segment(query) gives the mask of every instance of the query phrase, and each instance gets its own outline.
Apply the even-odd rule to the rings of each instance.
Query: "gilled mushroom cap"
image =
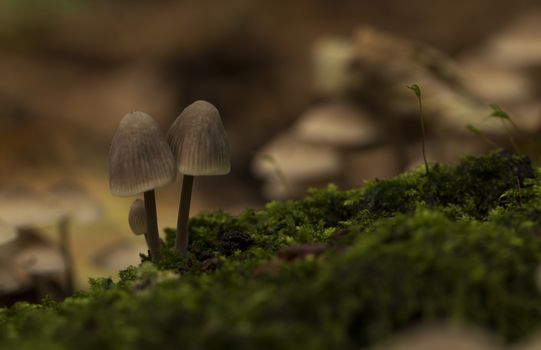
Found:
[[[223,175],[230,172],[230,149],[228,139],[218,110],[210,103],[205,101],[199,100],[186,107],[172,125],[168,132],[168,141],[175,156],[178,170],[183,174],[196,176],[207,175]]]
[[[130,228],[134,234],[139,235],[145,234],[147,231],[146,213],[145,208],[144,201],[140,199],[136,199],[132,204],[130,208],[129,215],[128,219]]]
[[[164,136],[159,126],[153,118],[144,112],[137,111],[126,114],[121,121],[112,141],[109,157],[110,190],[113,195],[120,196],[129,196],[141,193],[164,186],[174,181],[176,174],[174,158]]]

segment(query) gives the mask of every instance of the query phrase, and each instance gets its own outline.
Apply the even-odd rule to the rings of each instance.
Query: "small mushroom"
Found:
[[[230,148],[227,136],[218,110],[208,102],[199,100],[186,107],[172,125],[167,134],[169,144],[173,152],[179,172],[183,174],[183,180],[177,227],[177,233],[175,247],[182,256],[187,256],[188,248],[188,221],[193,180],[193,176],[224,175],[230,173]]]
[[[70,180],[63,180],[52,184],[46,190],[49,200],[54,203],[54,205],[58,207],[62,215],[77,223],[85,224],[94,222],[100,219],[103,214],[102,208],[98,201],[94,198],[79,184]]]
[[[23,184],[17,184],[6,186],[0,189],[0,219],[6,223],[17,228],[19,230],[26,228],[47,226],[55,224],[61,216],[59,209],[51,205],[44,196],[33,189]]]
[[[335,148],[328,145],[310,143],[300,140],[294,132],[286,131],[273,139],[258,152],[254,158],[251,165],[253,173],[264,180],[263,192],[268,199],[282,199],[303,195],[307,187],[321,184],[325,184],[335,176],[339,174],[343,166],[340,154]]]
[[[378,127],[367,113],[351,105],[343,103],[334,103],[313,107],[304,113],[294,127],[295,133],[300,140],[315,144],[321,144],[345,148],[363,149],[374,145],[382,140]]]
[[[71,222],[83,223],[90,223],[98,220],[102,215],[102,209],[98,202],[79,185],[71,181],[60,181],[48,187],[47,191],[48,199],[52,205],[59,209],[60,215],[58,223],[59,231],[59,242],[60,250],[64,258],[66,266],[66,292],[71,295],[75,289],[74,275],[75,276],[74,261],[70,248],[70,238],[69,229]]]
[[[128,219],[129,225],[132,231],[136,235],[145,235],[145,239],[148,245],[147,227],[146,214],[144,203],[141,199],[137,199],[131,204]]]
[[[136,199],[132,204],[130,208],[129,215],[128,219],[130,228],[135,235],[142,235],[147,233],[146,213],[144,203],[141,199]]]
[[[39,295],[42,297],[46,295],[64,295],[65,291],[60,288],[57,278],[65,274],[67,267],[64,257],[58,250],[53,247],[45,246],[36,246],[25,249],[16,256],[15,261],[16,267],[25,272],[30,278],[37,289]]]
[[[287,181],[293,183],[314,181],[323,178],[329,178],[337,175],[340,171],[342,166],[339,154],[334,148],[328,145],[316,145],[302,141],[293,133],[288,131],[279,135],[273,139],[258,152],[252,163],[252,170],[259,177],[266,179],[276,177],[275,165],[268,161],[269,156],[280,169]]]
[[[158,229],[155,198],[155,189],[166,185],[174,181],[176,175],[174,158],[163,134],[155,120],[147,114],[142,112],[132,112],[125,115],[121,121],[112,141],[109,157],[110,190],[113,195],[120,196],[131,196],[144,192],[144,197],[147,219],[147,230],[149,246],[152,260],[158,262],[160,243]]]

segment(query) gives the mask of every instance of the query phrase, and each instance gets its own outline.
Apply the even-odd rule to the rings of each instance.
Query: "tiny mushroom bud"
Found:
[[[133,112],[125,115],[121,121],[112,141],[109,158],[110,189],[112,194],[118,196],[129,196],[144,193],[147,222],[147,234],[152,261],[158,261],[160,244],[159,238],[154,190],[174,181],[176,174],[174,158],[163,134],[155,120],[147,114],[142,112]]]
[[[146,214],[145,210],[144,203],[141,199],[136,199],[132,204],[130,208],[129,215],[128,219],[130,228],[135,235],[141,235],[146,234],[147,230]]]
[[[147,247],[150,247],[149,243],[149,239],[147,233],[147,225],[146,212],[145,208],[144,203],[141,199],[136,199],[132,204],[130,208],[128,219],[129,225],[132,231],[136,235],[144,235],[146,243],[147,243]]]
[[[224,175],[230,173],[230,149],[228,140],[219,112],[211,103],[199,100],[186,107],[170,128],[167,135],[168,141],[175,157],[178,170],[184,175],[183,180],[175,246],[182,256],[186,256],[188,251],[188,223],[190,203],[193,180],[193,176],[216,175]]]

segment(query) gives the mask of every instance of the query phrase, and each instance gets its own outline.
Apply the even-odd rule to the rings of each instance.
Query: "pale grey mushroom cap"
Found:
[[[205,101],[199,100],[186,107],[170,128],[168,134],[168,141],[175,156],[178,170],[183,174],[196,176],[209,175],[223,175],[230,172],[230,148],[227,136],[218,110],[211,104]]]
[[[164,135],[159,126],[153,118],[144,112],[137,111],[126,114],[121,121],[112,141],[109,157],[110,190],[114,196],[129,196],[141,193],[164,186],[174,181],[176,174],[174,158],[168,145]]]
[[[316,144],[326,144],[339,147],[356,147],[360,148],[374,146],[381,138],[377,125],[372,121],[367,113],[351,105],[340,103],[334,103],[313,107],[305,112],[294,126],[294,130],[300,140]]]
[[[147,232],[147,228],[146,213],[145,208],[144,201],[140,199],[136,199],[132,204],[130,208],[129,215],[128,219],[130,228],[135,235],[142,235]]]
[[[103,214],[102,208],[98,201],[94,198],[81,186],[73,181],[66,180],[57,182],[47,188],[47,194],[49,202],[59,209],[63,216],[67,217],[78,223],[85,224],[94,222],[101,218]]]
[[[61,216],[61,212],[56,208],[50,204],[44,196],[33,189],[25,185],[20,184],[3,187],[0,191],[0,220],[19,229],[27,227],[41,227],[55,224]]]
[[[252,163],[252,170],[256,176],[267,179],[276,177],[276,171],[277,167],[283,174],[288,181],[292,183],[309,182],[320,179],[336,176],[342,169],[341,159],[339,154],[336,149],[328,145],[318,145],[305,142],[299,139],[295,133],[290,131],[279,135],[258,151]],[[269,156],[272,161],[269,161]]]

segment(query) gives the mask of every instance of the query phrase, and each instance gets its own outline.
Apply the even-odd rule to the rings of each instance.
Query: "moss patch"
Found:
[[[459,323],[472,323],[489,329],[500,339],[511,342],[531,334],[541,327],[541,295],[535,284],[535,275],[541,259],[541,176],[531,166],[528,159],[503,152],[494,152],[484,157],[466,158],[455,167],[434,166],[428,177],[421,171],[405,173],[392,180],[371,182],[361,189],[341,191],[332,186],[312,191],[305,200],[269,203],[262,211],[247,211],[236,217],[221,212],[194,217],[190,222],[191,258],[183,261],[172,250],[174,231],[167,230],[163,260],[157,267],[147,263],[121,271],[118,284],[106,279],[93,280],[91,291],[78,294],[60,303],[47,300],[39,305],[21,303],[0,312],[0,348],[19,349],[27,348],[62,349],[235,348],[326,349],[333,347],[352,349],[377,343],[394,333],[422,321],[443,320]],[[294,258],[283,259],[285,248],[299,246],[286,252]],[[326,251],[319,255],[323,243]],[[309,254],[316,247],[319,253]]]

